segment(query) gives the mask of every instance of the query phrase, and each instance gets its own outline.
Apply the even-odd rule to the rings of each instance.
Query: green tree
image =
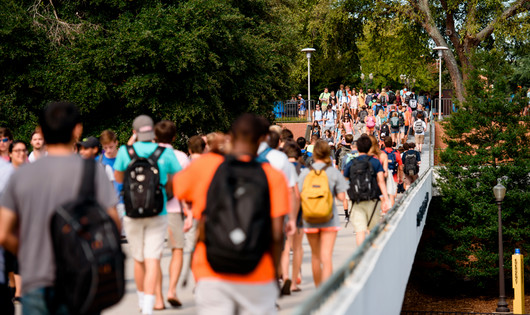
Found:
[[[507,37],[520,39],[525,36],[529,37],[524,32],[520,32],[520,28],[528,29],[529,20],[530,0],[517,0],[508,2],[497,0],[475,0],[471,1],[455,0],[441,0],[437,1],[419,0],[396,1],[388,0],[378,0],[377,4],[384,9],[382,14],[394,13],[422,26],[425,31],[432,39],[437,46],[445,46],[451,48],[444,53],[444,62],[450,74],[456,97],[460,102],[464,101],[466,95],[465,82],[474,66],[471,61],[475,52],[483,50],[488,51],[493,47],[505,46]]]
[[[325,86],[336,90],[341,83],[350,84],[358,82],[360,73],[357,42],[363,35],[362,23],[364,18],[357,14],[352,14],[355,8],[346,8],[342,2],[338,1],[312,0],[297,0],[291,11],[294,18],[297,36],[296,41],[299,50],[306,47],[314,47],[316,51],[311,59],[311,67],[312,89],[315,94],[319,94]],[[302,53],[297,53],[295,61],[295,66],[291,74],[292,80],[297,83],[298,91],[306,91],[307,77],[307,60]]]
[[[427,229],[432,231],[431,237],[424,242],[424,248],[418,254],[419,260],[439,266],[435,271],[430,270],[423,274],[424,280],[440,285],[465,280],[474,287],[484,288],[495,287],[498,272],[497,207],[494,201],[492,189],[499,179],[508,190],[503,203],[503,225],[505,265],[509,271],[512,254],[515,248],[521,248],[523,253],[530,252],[530,246],[527,241],[530,236],[529,222],[530,214],[530,191],[528,190],[530,169],[530,152],[529,119],[519,115],[527,102],[520,94],[511,99],[509,85],[507,80],[510,69],[504,59],[504,54],[492,51],[487,54],[479,54],[474,57],[475,70],[471,72],[467,87],[468,95],[464,104],[466,109],[453,114],[444,124],[446,134],[445,141],[449,146],[441,155],[443,166],[439,170],[439,186],[442,200],[439,208],[429,213],[429,224]]]
[[[143,113],[152,115],[155,120],[168,119],[175,121],[181,138],[198,133],[226,129],[237,115],[248,111],[271,116],[273,100],[283,97],[290,89],[288,75],[295,50],[290,21],[279,13],[286,7],[283,3],[269,0],[249,1],[225,1],[203,0],[175,1],[152,1],[100,0],[96,1],[45,2],[37,1],[19,3],[11,0],[13,19],[23,19],[27,24],[18,28],[27,36],[33,36],[27,41],[31,44],[42,43],[42,52],[31,55],[32,60],[22,62],[30,68],[27,79],[35,88],[28,103],[22,103],[16,97],[11,101],[11,109],[28,109],[33,115],[50,100],[65,99],[77,102],[82,112],[87,134],[97,134],[103,129],[111,127],[120,132],[123,141],[130,133],[130,124],[134,116]],[[11,43],[19,43],[13,30],[8,41],[0,43],[2,49],[13,51]],[[8,86],[1,93],[21,97],[22,93]],[[9,126],[17,126],[16,121],[8,117],[6,121]]]
[[[429,37],[417,25],[408,23],[399,18],[395,17],[376,21],[370,21],[365,24],[364,37],[359,46],[359,51],[364,74],[374,73],[374,86],[378,87],[390,85],[396,87],[400,85],[400,75],[404,74],[416,80],[414,85],[422,90],[429,91],[437,86],[437,71],[434,61],[431,57],[428,46]]]

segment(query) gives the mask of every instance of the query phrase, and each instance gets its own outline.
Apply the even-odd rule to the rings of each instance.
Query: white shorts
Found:
[[[262,315],[277,314],[275,303],[278,295],[278,288],[274,281],[266,283],[241,283],[231,282],[214,279],[202,279],[197,282],[195,293],[195,299],[197,307],[197,314],[201,315],[224,314],[245,314]]]
[[[386,181],[387,189],[387,193],[390,195],[396,195],[397,191],[397,184],[394,180],[391,169],[390,171],[389,169],[389,176],[388,176]]]

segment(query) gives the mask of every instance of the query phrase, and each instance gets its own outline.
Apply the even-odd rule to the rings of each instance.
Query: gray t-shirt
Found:
[[[349,183],[345,179],[343,175],[335,168],[329,165],[325,170],[329,182],[330,190],[334,197],[339,193],[344,192],[349,188]],[[304,228],[315,228],[332,227],[336,227],[340,226],[340,222],[338,216],[338,211],[336,205],[335,199],[334,198],[333,206],[333,216],[331,220],[325,223],[313,224],[303,221]],[[310,168],[304,168],[301,172],[298,181],[298,185],[300,192],[302,191],[305,178],[310,172]],[[327,165],[321,162],[312,164],[312,166],[315,170],[319,170],[323,169]]]
[[[67,156],[49,156],[41,158],[34,163],[22,165],[11,177],[0,199],[0,206],[4,207],[15,212],[18,218],[19,226],[19,250],[18,254],[20,273],[23,280],[22,294],[38,288],[53,286],[55,278],[55,265],[54,256],[50,233],[50,220],[56,207],[76,198],[80,188],[83,167],[82,166],[83,160],[77,154]],[[102,166],[98,164],[96,168],[95,184],[96,200],[106,209],[115,206],[118,201],[112,186]]]

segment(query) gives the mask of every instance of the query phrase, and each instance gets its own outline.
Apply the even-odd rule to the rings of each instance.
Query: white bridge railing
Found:
[[[339,314],[388,315],[400,313],[406,288],[418,245],[426,222],[427,212],[432,196],[433,171],[434,123],[430,124],[428,161],[422,161],[428,166],[394,206],[379,225],[372,230],[370,234],[343,266],[332,275],[314,294],[295,310],[294,314]]]

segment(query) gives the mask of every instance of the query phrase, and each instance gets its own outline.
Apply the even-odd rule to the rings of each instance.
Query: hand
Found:
[[[184,223],[183,229],[184,233],[188,232],[191,228],[193,225],[193,219],[191,215],[188,215],[185,220]]]
[[[384,214],[385,214],[389,211],[391,207],[390,200],[387,199],[382,202],[382,204],[381,209],[383,213]]]
[[[285,226],[285,232],[287,236],[291,236],[295,234],[296,230],[296,224],[294,219],[289,219]]]

